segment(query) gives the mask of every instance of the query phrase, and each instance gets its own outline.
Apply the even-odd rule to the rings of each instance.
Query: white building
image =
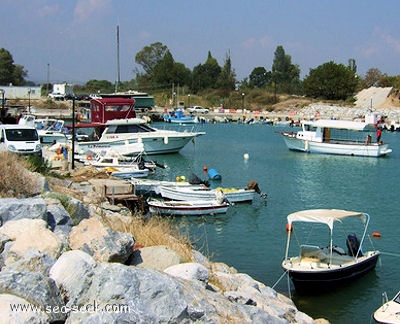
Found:
[[[4,98],[7,99],[40,99],[41,97],[41,87],[39,86],[31,86],[27,87],[23,86],[0,86],[0,89],[4,90]]]

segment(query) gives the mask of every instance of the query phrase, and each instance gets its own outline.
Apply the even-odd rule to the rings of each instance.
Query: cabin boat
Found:
[[[343,210],[329,209],[314,209],[295,212],[287,216],[287,227],[288,231],[285,255],[282,265],[283,269],[287,272],[295,287],[296,292],[300,294],[308,294],[326,292],[337,288],[342,284],[353,282],[375,268],[380,252],[373,249],[364,251],[363,244],[366,237],[370,217],[367,213]],[[341,247],[334,244],[339,240],[346,244],[347,251]],[[361,240],[358,239],[356,228],[360,234],[361,226]],[[291,244],[292,236],[297,245]],[[314,238],[316,242],[309,242],[310,238]]]
[[[374,123],[366,122],[349,121],[339,120],[321,120],[312,121],[306,120],[301,122],[302,130],[297,132],[281,132],[287,147],[291,150],[310,153],[331,154],[356,156],[371,157],[382,157],[392,152],[388,143],[378,142],[373,142],[372,139],[375,138],[376,127]]]
[[[137,151],[130,152],[126,147],[132,145],[133,150],[135,145],[142,144],[145,154],[159,154],[176,153],[196,137],[206,134],[203,132],[193,132],[185,131],[181,132],[173,130],[159,130],[148,125],[146,120],[136,117],[134,110],[135,99],[117,98],[104,98],[100,99],[91,99],[91,112],[92,122],[89,124],[80,124],[76,127],[95,127],[100,131],[98,140],[77,143],[75,151],[79,154],[85,154],[90,150],[96,150],[119,147],[124,154],[129,156],[137,154]]]
[[[396,324],[400,323],[400,290],[391,301],[388,300],[386,292],[383,295],[382,306],[380,307],[374,312],[373,317],[376,323],[387,324]]]
[[[165,113],[163,117],[164,121],[169,123],[186,124],[192,124],[199,123],[199,117],[197,116],[194,117],[190,116],[185,116],[182,110],[180,109],[179,108],[176,112],[170,113],[169,114]]]
[[[154,199],[150,199],[147,201],[149,208],[150,212],[162,215],[168,215],[187,216],[226,213],[230,204],[226,202],[215,200],[209,200],[177,201],[169,200],[166,201]]]

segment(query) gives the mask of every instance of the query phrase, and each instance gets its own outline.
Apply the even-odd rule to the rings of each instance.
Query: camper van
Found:
[[[0,151],[8,150],[10,152],[19,154],[24,155],[31,155],[35,154],[41,156],[42,154],[42,150],[40,140],[37,131],[34,127],[23,126],[19,125],[0,125]]]

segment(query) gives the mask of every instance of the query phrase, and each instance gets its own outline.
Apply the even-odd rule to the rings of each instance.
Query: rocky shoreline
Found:
[[[299,311],[290,299],[259,282],[225,264],[212,262],[197,251],[193,251],[193,261],[184,263],[178,253],[165,246],[138,247],[132,234],[113,231],[106,223],[118,220],[123,222],[131,217],[131,212],[125,207],[111,205],[106,201],[99,201],[99,194],[86,186],[84,202],[65,194],[59,194],[49,189],[48,181],[56,181],[59,186],[71,188],[71,182],[44,178],[36,196],[22,199],[10,198],[0,198],[0,252],[0,322],[5,323],[25,322],[36,323],[107,323],[111,322],[140,323],[305,323],[327,322],[323,320],[315,320]]]

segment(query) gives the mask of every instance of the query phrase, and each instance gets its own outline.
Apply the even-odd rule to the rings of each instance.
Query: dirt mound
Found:
[[[369,87],[371,88],[361,90],[356,96],[356,100],[355,105],[356,107],[365,108],[370,108],[374,109],[379,108],[386,102],[390,95],[393,89],[392,87],[387,87],[383,88],[377,87]]]

